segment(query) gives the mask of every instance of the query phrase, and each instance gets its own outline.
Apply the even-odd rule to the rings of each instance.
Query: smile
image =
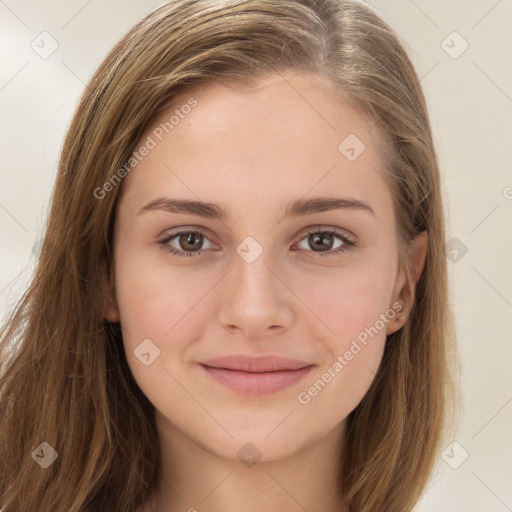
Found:
[[[208,376],[218,383],[238,394],[255,396],[277,392],[296,384],[310,372],[314,365],[289,359],[270,357],[251,358],[234,356],[205,362],[200,365]]]

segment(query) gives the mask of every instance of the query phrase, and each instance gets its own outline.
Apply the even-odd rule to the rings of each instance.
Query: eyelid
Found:
[[[160,233],[157,237],[159,239],[170,237],[183,233],[197,232],[202,234],[206,237],[210,238],[215,238],[214,233],[210,229],[203,226],[185,225],[166,229]]]
[[[322,256],[334,255],[354,248],[356,245],[355,237],[350,233],[340,228],[330,226],[314,225],[302,229],[297,236],[297,240],[292,247],[303,241],[307,237],[312,234],[321,233],[327,233],[339,238],[342,242],[342,246],[326,251],[316,251],[304,249],[299,250]],[[210,239],[210,235],[206,234],[211,230],[203,227],[183,226],[165,231],[158,241],[158,242],[166,252],[174,254],[178,256],[196,256],[209,249],[200,249],[196,251],[185,251],[181,249],[176,249],[168,243],[183,234],[197,233],[201,235],[213,245],[218,245]]]
[[[181,249],[177,249],[171,246],[169,242],[176,240],[180,235],[194,233],[200,234],[206,240],[214,246],[218,245],[210,239],[211,237],[205,233],[206,229],[202,228],[194,228],[183,226],[174,230],[164,232],[163,235],[158,238],[158,242],[166,252],[173,253],[177,255],[181,255],[192,256],[201,254],[202,252],[212,248],[204,249],[200,249],[196,251],[184,251]]]
[[[343,231],[338,228],[326,227],[310,227],[304,234],[304,232],[300,235],[299,240],[291,247],[294,247],[301,243],[311,235],[320,233],[324,234],[328,234],[333,237],[338,239],[341,243],[338,247],[332,248],[326,251],[317,251],[309,249],[304,249],[298,248],[298,250],[305,253],[307,257],[317,259],[318,257],[325,258],[334,257],[353,250],[358,247],[355,240],[354,240]]]
[[[332,226],[322,225],[312,225],[314,226],[309,226],[300,231],[297,236],[299,237],[298,241],[301,241],[304,237],[314,233],[321,232],[331,232],[341,237],[346,239],[354,244],[356,241],[356,237],[350,232],[345,229],[340,228]]]
[[[355,243],[356,237],[349,231],[345,229],[332,226],[322,225],[313,225],[302,228],[296,236],[297,238],[297,242],[309,234],[319,232],[329,232],[331,231],[340,236],[342,236]],[[181,233],[197,232],[210,239],[215,237],[208,228],[189,225],[185,225],[165,230],[156,238],[160,239],[175,236]]]

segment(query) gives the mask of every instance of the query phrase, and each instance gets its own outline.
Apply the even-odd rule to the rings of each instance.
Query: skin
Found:
[[[318,76],[268,75],[252,89],[210,83],[178,98],[157,116],[140,139],[140,146],[154,129],[192,96],[199,102],[126,177],[116,213],[114,236],[115,293],[105,317],[121,324],[128,363],[139,386],[155,407],[162,464],[158,491],[143,509],[164,512],[187,511],[334,511],[341,501],[337,483],[343,467],[339,454],[347,416],[357,406],[372,383],[383,354],[387,335],[401,328],[412,307],[412,293],[404,272],[399,267],[392,197],[381,175],[386,171],[379,156],[379,143],[369,121],[338,97]],[[199,367],[199,361],[231,354],[270,354],[298,359],[315,365],[311,373],[296,385],[278,392],[259,396],[241,396],[215,382]],[[297,395],[312,386],[361,333],[397,302],[404,308],[307,404],[299,403]],[[161,196],[215,203],[226,208],[232,217],[224,221],[159,210],[139,212],[144,205]],[[315,196],[355,198],[368,203],[375,212],[339,209],[283,219],[286,203]],[[199,231],[204,235],[201,254],[186,258],[164,252],[158,241],[180,228]],[[357,245],[351,250],[324,257],[314,250],[308,228],[337,229]],[[342,139],[354,133],[367,147],[355,161],[350,161],[337,149]],[[423,271],[427,241],[425,234],[414,241],[410,248],[416,277]],[[160,349],[160,356],[146,367],[133,352],[148,337]],[[248,235],[264,249],[254,262],[248,264],[235,250]],[[252,468],[242,463],[236,454],[251,442],[263,456]],[[175,238],[167,244],[178,250],[195,252]],[[337,249],[342,243],[334,236],[324,251]]]

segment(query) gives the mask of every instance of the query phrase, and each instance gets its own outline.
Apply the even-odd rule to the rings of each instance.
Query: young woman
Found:
[[[110,53],[86,87],[65,140],[39,264],[33,282],[1,332],[0,511],[107,512],[252,511],[411,511],[424,489],[439,451],[450,395],[449,356],[454,337],[448,299],[442,193],[426,107],[417,76],[397,36],[371,9],[355,1],[274,0],[180,1],[168,2],[137,24]]]

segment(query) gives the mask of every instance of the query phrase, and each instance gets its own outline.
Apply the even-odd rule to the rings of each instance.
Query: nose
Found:
[[[224,328],[233,333],[238,333],[246,339],[254,340],[261,339],[284,331],[290,328],[294,321],[293,294],[277,271],[273,269],[264,251],[254,262],[248,263],[237,256],[234,262],[234,267],[227,277],[219,313],[219,321]]]

